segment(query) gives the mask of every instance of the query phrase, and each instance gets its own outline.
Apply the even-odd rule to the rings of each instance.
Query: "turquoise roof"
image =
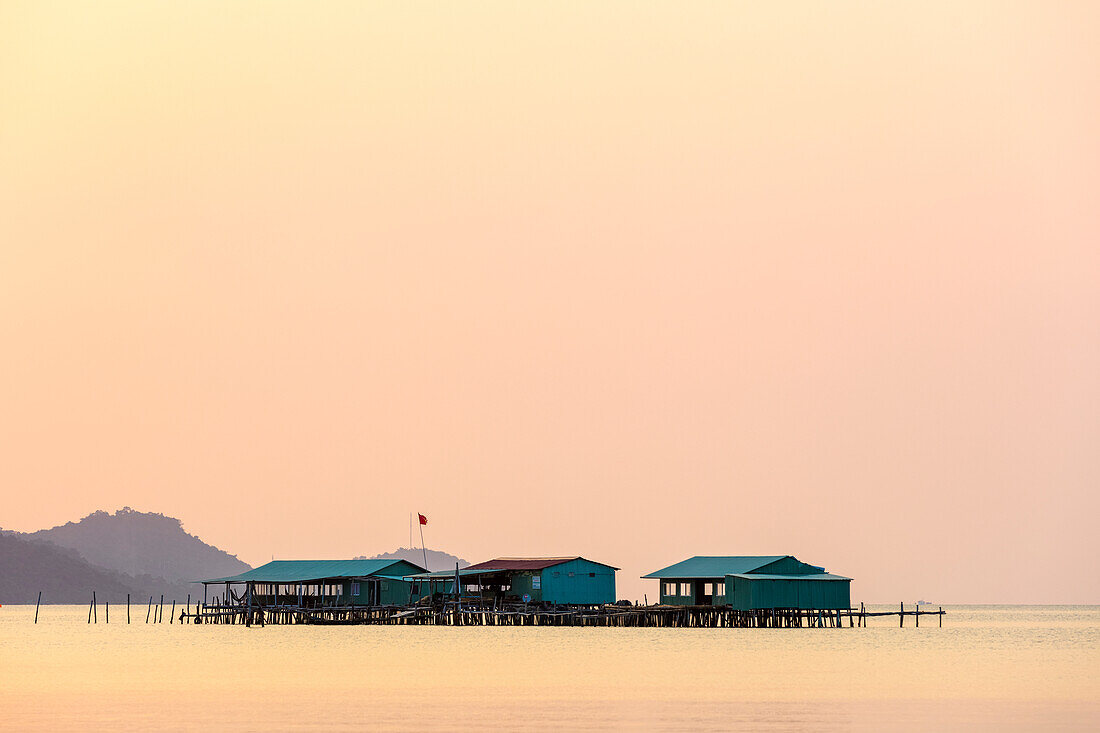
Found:
[[[223,582],[238,582],[289,583],[313,581],[325,579],[356,578],[385,575],[396,577],[403,576],[403,567],[393,567],[407,565],[418,570],[424,570],[419,566],[404,560],[386,559],[367,560],[294,560],[272,561],[262,566],[238,575],[197,581],[206,583]],[[393,568],[390,573],[383,572]]]
[[[830,573],[822,573],[799,575],[783,575],[756,573],[736,573],[729,576],[751,580],[789,580],[832,581],[850,581],[853,579]]]
[[[643,578],[719,578],[740,573],[747,573],[787,557],[786,556],[696,556],[641,577]]]

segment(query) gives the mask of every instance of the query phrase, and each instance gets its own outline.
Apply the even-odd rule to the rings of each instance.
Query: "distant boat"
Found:
[[[918,606],[925,605],[935,605],[934,603],[922,600],[918,600],[917,603]]]

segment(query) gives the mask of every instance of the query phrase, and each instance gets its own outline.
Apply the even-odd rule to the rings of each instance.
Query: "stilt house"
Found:
[[[828,573],[822,567],[810,565],[789,556],[696,556],[641,577],[660,580],[660,603],[668,605],[728,605],[737,610],[770,609],[845,609],[850,607],[850,578]]]
[[[503,557],[476,564],[458,571],[464,595],[504,601],[521,601],[525,599],[532,603],[544,602],[559,605],[596,605],[612,603],[616,600],[615,583],[615,567],[576,556],[534,558]],[[444,571],[433,573],[423,573],[405,578],[412,582],[426,582],[432,585],[455,576],[455,571]]]

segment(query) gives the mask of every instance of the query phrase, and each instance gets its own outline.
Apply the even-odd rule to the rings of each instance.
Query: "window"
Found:
[[[706,582],[704,584],[704,588],[703,595],[713,595],[713,589],[714,585],[710,582]]]
[[[590,578],[594,578],[596,577],[596,573],[594,572],[589,572],[588,575]]]
[[[715,584],[715,595],[725,595],[725,582],[719,582]]]
[[[690,583],[680,583],[680,596],[685,597],[690,597],[691,593],[690,588]]]
[[[568,577],[574,577],[575,575],[575,573],[573,572],[568,572]]]
[[[541,575],[534,575],[532,578],[532,589],[537,590],[541,589]]]
[[[360,586],[359,582],[351,582],[351,595],[358,597],[360,594]]]

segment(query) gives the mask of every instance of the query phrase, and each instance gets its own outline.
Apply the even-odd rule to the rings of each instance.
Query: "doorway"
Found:
[[[694,591],[696,605],[713,605],[713,581],[695,580],[694,582],[695,586]]]

